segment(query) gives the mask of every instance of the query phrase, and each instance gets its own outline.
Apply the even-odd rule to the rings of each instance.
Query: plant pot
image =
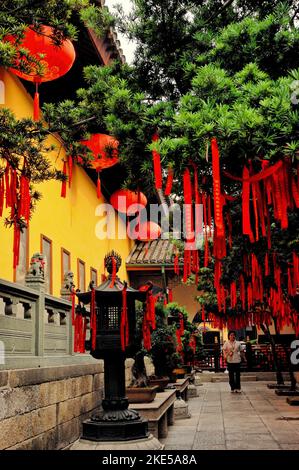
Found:
[[[163,392],[170,380],[168,376],[163,376],[165,377],[152,377],[154,378],[149,377],[148,381],[150,386],[158,386],[157,392]]]
[[[158,386],[152,386],[148,387],[130,387],[126,388],[126,396],[128,399],[130,404],[131,403],[147,403],[152,402],[155,398],[158,388]]]
[[[185,371],[186,374],[191,374],[192,370],[192,366],[190,365],[183,365],[182,367]]]
[[[173,374],[175,374],[178,379],[185,378],[186,370],[183,368],[177,368],[173,370]]]

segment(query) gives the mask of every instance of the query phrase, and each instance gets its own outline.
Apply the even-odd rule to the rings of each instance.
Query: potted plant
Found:
[[[173,370],[181,364],[181,360],[180,356],[176,351],[176,345],[173,326],[164,325],[156,329],[152,334],[152,348],[150,354],[154,364],[155,368],[155,372],[156,376],[161,377],[169,377],[172,382],[176,379],[173,374]]]
[[[150,384],[147,375],[144,360],[144,358],[147,352],[142,345],[142,326],[143,312],[142,303],[136,305],[136,327],[133,352],[134,363],[132,367],[132,380],[129,387],[126,387],[126,395],[130,403],[145,403],[153,401],[158,390],[158,386]]]
[[[135,361],[132,370],[132,375],[133,379],[129,387],[126,388],[126,395],[130,403],[145,403],[152,402],[155,397],[159,387],[157,385],[153,385],[149,383],[145,367],[144,360],[145,350],[141,350],[136,353],[135,357]]]

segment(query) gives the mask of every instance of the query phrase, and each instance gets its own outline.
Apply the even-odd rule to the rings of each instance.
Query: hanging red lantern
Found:
[[[104,134],[92,134],[90,139],[80,141],[81,144],[86,146],[93,153],[94,159],[91,163],[92,168],[93,168],[98,172],[97,191],[97,197],[100,198],[101,196],[101,189],[99,173],[103,170],[112,166],[119,162],[118,155],[118,147],[119,143],[114,137]],[[111,149],[111,153],[109,156],[109,149]]]
[[[118,212],[127,214],[128,215],[134,215],[137,211],[139,206],[145,207],[147,204],[147,199],[145,195],[141,192],[136,192],[126,189],[116,190],[111,196],[110,201],[111,204]]]
[[[156,223],[151,221],[147,221],[149,222],[141,223],[139,228],[139,232],[137,236],[137,240],[142,241],[149,241],[154,240],[160,237],[161,235],[161,227]]]
[[[34,119],[39,121],[39,102],[38,85],[43,82],[51,81],[61,77],[67,73],[71,68],[75,60],[75,52],[74,47],[70,40],[64,40],[61,45],[56,46],[51,38],[54,33],[54,29],[49,26],[42,25],[40,32],[36,32],[32,26],[28,27],[25,32],[24,37],[18,45],[18,49],[23,48],[27,49],[32,56],[42,65],[42,73],[35,64],[28,64],[30,67],[30,72],[26,73],[12,67],[10,71],[21,78],[36,83],[36,91],[34,99]],[[24,60],[24,57],[18,52],[15,64],[17,68]],[[12,36],[7,36],[5,39],[14,44],[16,39]]]
[[[94,160],[91,162],[91,166],[97,171],[101,171],[114,165],[119,162],[118,155],[118,148],[119,142],[113,137],[106,134],[92,134],[89,140],[82,140],[80,143],[88,147],[92,152],[94,156]],[[110,147],[112,151],[110,156],[107,151]]]

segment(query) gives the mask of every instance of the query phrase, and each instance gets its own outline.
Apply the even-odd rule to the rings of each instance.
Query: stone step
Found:
[[[200,385],[204,383],[228,382],[228,374],[220,374],[222,375],[214,374],[201,374],[195,376],[195,380],[194,381],[195,385]],[[246,375],[241,374],[241,381],[246,382],[257,381],[257,376],[255,375]]]
[[[297,398],[287,398],[286,400],[289,405],[294,406],[299,406],[299,399]]]
[[[299,391],[297,391],[278,389],[280,390],[275,390],[275,394],[279,396],[299,397]]]
[[[242,382],[246,382],[257,381],[257,379],[256,375],[242,375],[241,373],[241,380]],[[228,382],[228,374],[226,374],[222,377],[218,377],[212,378],[211,382]]]

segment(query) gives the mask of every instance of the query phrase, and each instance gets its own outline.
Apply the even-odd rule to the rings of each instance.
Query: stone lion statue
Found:
[[[29,271],[29,275],[37,277],[42,277],[44,280],[45,275],[46,263],[46,258],[44,254],[40,253],[34,253],[31,259],[30,264]]]
[[[74,273],[71,271],[67,271],[64,275],[64,288],[71,291],[73,290],[75,286],[74,281]]]

